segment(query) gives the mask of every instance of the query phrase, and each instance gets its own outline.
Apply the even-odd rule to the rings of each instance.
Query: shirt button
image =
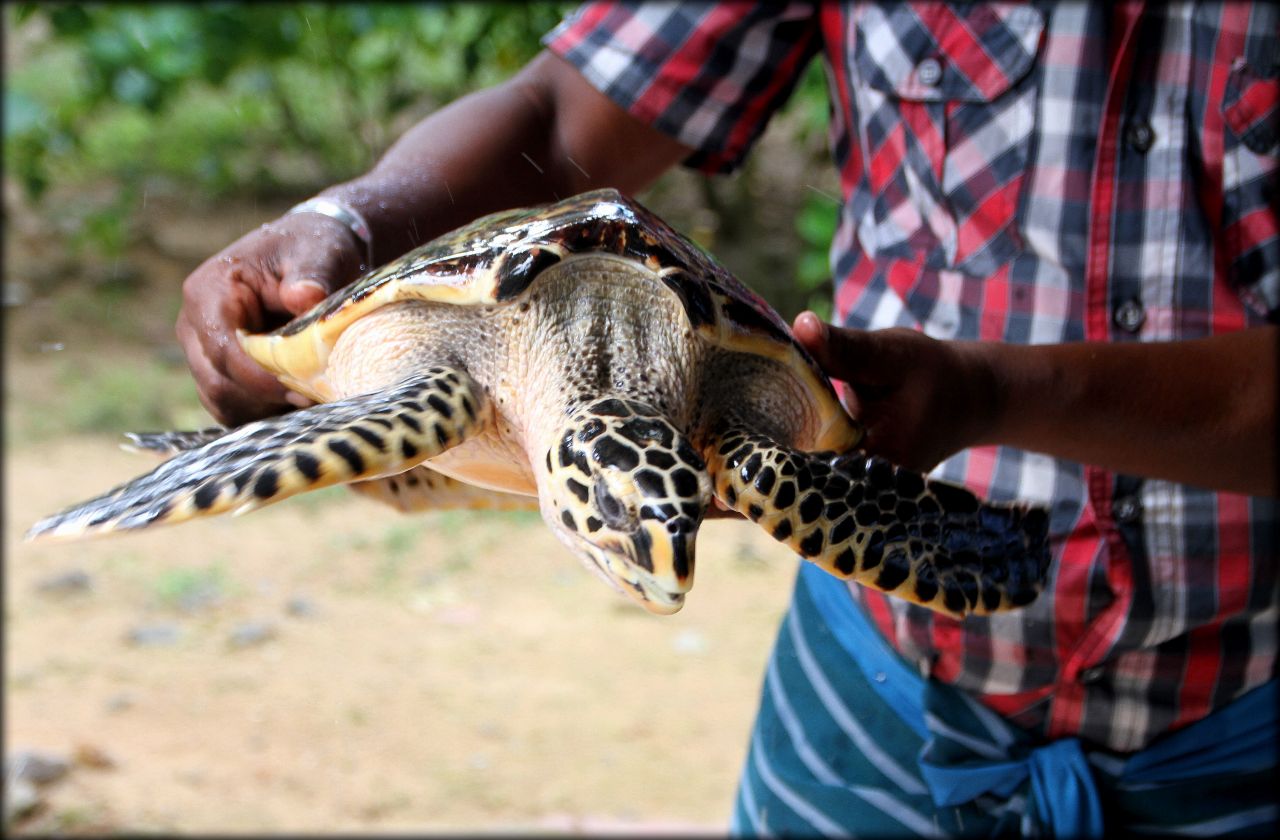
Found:
[[[1129,524],[1137,521],[1142,514],[1142,506],[1136,496],[1124,496],[1115,500],[1113,507],[1113,514],[1118,523]]]
[[[923,59],[917,66],[916,71],[916,76],[919,83],[929,87],[937,86],[941,82],[943,69],[939,60],[931,57]]]
[[[1155,138],[1155,133],[1150,123],[1144,120],[1136,120],[1128,125],[1126,140],[1131,148],[1140,153],[1146,153],[1153,145]]]
[[[1104,676],[1104,669],[1100,666],[1093,666],[1080,671],[1078,675],[1079,682],[1083,684],[1091,684],[1099,682]]]
[[[1120,304],[1114,312],[1114,323],[1121,329],[1130,333],[1138,333],[1145,320],[1145,312],[1141,304],[1136,300],[1131,299]]]

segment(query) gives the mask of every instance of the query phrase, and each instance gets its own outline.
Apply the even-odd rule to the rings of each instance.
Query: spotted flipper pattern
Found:
[[[400,474],[383,478],[352,482],[349,486],[352,491],[405,513],[452,509],[510,511],[537,511],[538,505],[535,497],[489,490],[454,479],[424,465],[420,465]],[[209,427],[201,430],[125,433],[130,443],[121,445],[128,451],[145,452],[169,456],[202,446],[228,433],[226,427]]]
[[[1042,588],[1049,564],[1047,512],[1041,508],[984,502],[963,487],[926,478],[876,457],[799,452],[743,430],[723,435],[707,455],[718,498],[730,508],[746,515],[783,543],[832,574],[957,617],[1016,609],[1032,602]]]
[[[151,453],[167,457],[205,445],[229,433],[229,428],[218,426],[189,431],[133,432],[124,434],[129,442],[120,446],[127,451]]]
[[[536,497],[490,490],[454,479],[424,465],[420,465],[400,474],[378,479],[352,482],[349,486],[352,491],[405,513],[452,509],[510,511],[537,511],[538,505]],[[125,433],[130,443],[121,445],[128,451],[145,452],[169,456],[202,446],[228,433],[226,427],[211,427],[199,430]]]
[[[362,495],[388,505],[404,513],[435,510],[454,509],[507,511],[535,511],[539,509],[537,497],[491,490],[456,480],[426,466],[420,465],[402,473],[384,478],[355,482],[349,485],[350,489]]]
[[[385,390],[315,406],[241,426],[212,441],[176,455],[151,472],[95,498],[42,520],[29,530],[26,538],[82,536],[137,529],[230,511],[240,514],[304,491],[403,472],[456,445],[486,425],[491,410],[479,387],[464,372],[436,366]]]

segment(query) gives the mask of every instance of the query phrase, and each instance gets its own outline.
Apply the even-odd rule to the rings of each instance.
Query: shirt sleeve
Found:
[[[697,151],[683,163],[706,172],[723,173],[736,170],[779,106],[787,99],[821,42],[816,8],[811,3],[635,3],[589,2],[580,7],[542,40],[548,49],[573,64],[589,82],[631,114]]]

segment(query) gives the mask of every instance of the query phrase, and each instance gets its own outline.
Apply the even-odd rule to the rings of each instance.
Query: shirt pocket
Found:
[[[1228,75],[1222,101],[1224,129],[1222,171],[1223,183],[1222,246],[1224,250],[1228,281],[1255,314],[1273,321],[1280,320],[1280,133],[1280,55],[1262,56],[1255,50],[1233,61]],[[1275,45],[1269,47],[1280,54]]]
[[[915,4],[875,3],[862,6],[856,25],[852,78],[868,190],[856,212],[861,246],[878,256],[922,259],[927,267],[956,270],[974,276],[988,276],[1022,249],[1017,220],[1036,116],[1037,86],[1033,68],[1043,33],[1043,17],[1037,9],[1014,3]]]

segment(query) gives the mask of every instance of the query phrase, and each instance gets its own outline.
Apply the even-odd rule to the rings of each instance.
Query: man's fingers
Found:
[[[238,281],[233,276],[207,275],[187,289],[184,309],[176,325],[176,332],[186,354],[202,403],[219,422],[234,425],[277,413],[285,406],[285,389],[273,376],[250,359],[240,347],[235,337],[235,330],[240,327],[257,328],[264,317],[258,297],[249,285]]]
[[[178,322],[176,332],[185,352],[201,403],[215,420],[225,425],[232,426],[277,413],[282,404],[271,400],[278,391],[283,398],[283,387],[261,369],[257,372],[269,379],[266,391],[249,391],[217,368],[202,345],[199,336],[185,319]]]
[[[329,294],[352,280],[361,269],[361,243],[341,222],[319,214],[291,214],[253,231],[202,264],[183,284],[184,304],[176,327],[203,404],[220,423],[237,424],[264,417],[310,402],[292,395],[269,373],[245,354],[236,337],[237,330],[259,333],[269,331],[321,302]]]

